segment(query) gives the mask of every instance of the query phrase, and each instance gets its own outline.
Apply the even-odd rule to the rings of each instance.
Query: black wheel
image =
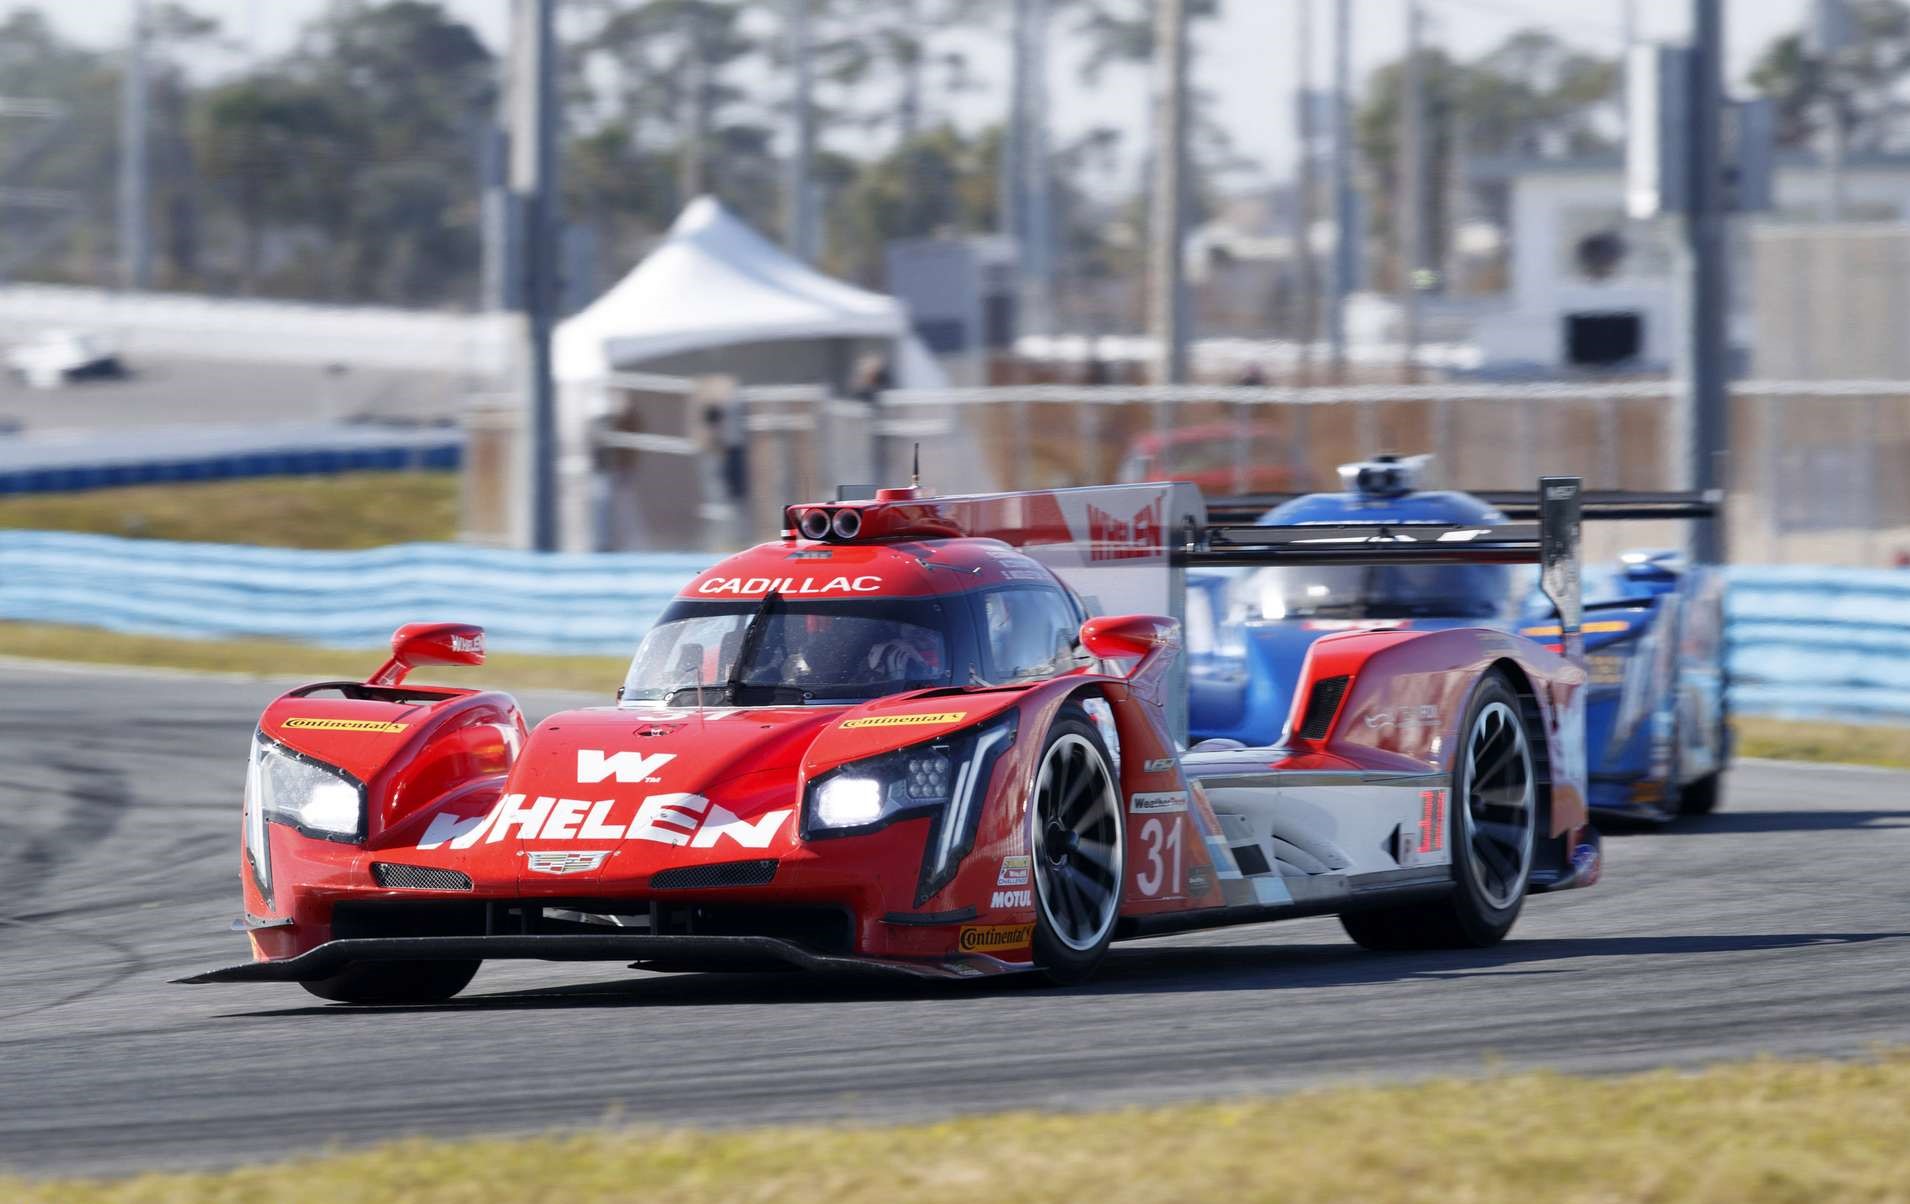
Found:
[[[1050,981],[1063,985],[1087,979],[1105,955],[1119,912],[1123,874],[1123,823],[1121,798],[1103,741],[1086,714],[1071,704],[1063,709],[1046,738],[1029,811],[1030,837],[1036,895],[1036,924],[1033,936],[1033,962]]]
[[[477,959],[450,961],[396,962],[352,962],[327,978],[300,983],[308,992],[328,1001],[364,1005],[391,1005],[437,1003],[450,999],[470,983],[481,965]]]
[[[1679,798],[1679,808],[1684,815],[1700,815],[1709,814],[1716,810],[1721,800],[1721,773],[1713,772],[1695,780],[1682,788]]]
[[[1539,807],[1531,737],[1522,703],[1506,679],[1496,671],[1483,677],[1472,695],[1461,731],[1463,752],[1454,767],[1448,837],[1453,853],[1454,889],[1438,901],[1378,907],[1342,914],[1341,921],[1348,934],[1363,947],[1379,950],[1485,947],[1498,943],[1510,931],[1522,907],[1538,843]]]

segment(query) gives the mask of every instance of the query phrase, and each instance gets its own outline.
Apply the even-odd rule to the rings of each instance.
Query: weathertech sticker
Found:
[[[959,935],[958,946],[962,952],[996,953],[1026,949],[1030,947],[1034,925],[1030,924],[1012,925],[971,926],[962,928]]]
[[[1159,793],[1138,793],[1131,796],[1129,809],[1132,814],[1152,814],[1182,812],[1187,811],[1187,794],[1183,792],[1163,792]]]
[[[390,733],[398,733],[407,729],[408,724],[369,720],[359,720],[305,717],[295,717],[284,720],[280,726],[289,729]]]
[[[958,722],[966,717],[967,712],[944,712],[936,713],[868,717],[849,720],[840,725],[843,729],[880,728],[906,726],[948,724]]]

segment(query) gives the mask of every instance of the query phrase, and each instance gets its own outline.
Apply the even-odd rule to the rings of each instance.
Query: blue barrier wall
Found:
[[[449,618],[482,624],[497,651],[626,655],[682,583],[711,562],[709,556],[657,554],[548,555],[441,544],[404,545],[360,552],[305,551],[151,541],[32,531],[0,531],[0,619],[83,625],[136,633],[197,637],[271,637],[342,647],[377,648],[404,622]],[[1910,572],[1788,567],[1732,569],[1728,609],[1733,706],[1745,713],[1910,721]]]

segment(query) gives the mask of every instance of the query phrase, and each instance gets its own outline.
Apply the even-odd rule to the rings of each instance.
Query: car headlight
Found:
[[[281,823],[311,837],[355,844],[363,838],[366,808],[364,784],[343,771],[298,754],[260,734],[254,738],[248,772],[246,794],[248,833],[263,838],[262,826],[268,822]]]
[[[1012,710],[981,725],[908,748],[844,765],[810,781],[805,798],[803,836],[812,840],[870,833],[900,819],[928,816],[933,818],[918,888],[918,902],[945,886],[972,847],[982,808],[982,794],[1000,756],[1012,745],[1017,714]]]

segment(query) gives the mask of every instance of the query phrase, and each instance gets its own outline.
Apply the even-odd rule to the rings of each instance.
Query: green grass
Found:
[[[144,538],[319,549],[364,549],[398,543],[456,539],[459,527],[459,477],[452,472],[368,472],[327,476],[263,478],[197,483],[122,487],[70,493],[38,494],[0,499],[0,528],[55,530]]]
[[[1850,725],[1824,722],[1742,717],[1735,719],[1736,755],[1807,761],[1861,764],[1910,769],[1910,726]]]
[[[1753,1062],[1693,1073],[1597,1078],[1528,1074],[1403,1086],[1328,1089],[1269,1099],[1082,1115],[1015,1113],[899,1127],[789,1127],[720,1132],[603,1129],[533,1140],[405,1141],[367,1150],[208,1174],[151,1174],[128,1180],[0,1181],[0,1197],[26,1204],[235,1204],[266,1200],[347,1204],[606,1204],[627,1202],[830,1201],[837,1204],[1075,1201],[1115,1204],[1155,1201],[1404,1204],[1457,1201],[1473,1204],[1900,1204],[1910,1197],[1910,1056],[1895,1054],[1865,1064]]]
[[[388,649],[338,650],[285,641],[262,640],[193,640],[119,633],[97,629],[0,621],[0,655],[52,661],[237,673],[262,676],[305,678],[364,678],[384,660]],[[512,689],[548,688],[594,692],[609,696],[622,681],[628,662],[622,658],[515,654],[506,652],[489,655],[485,666],[472,669],[422,667],[409,680]]]
[[[96,629],[0,621],[0,655],[44,660],[308,678],[364,677],[383,660],[385,650],[341,651],[279,640],[194,640],[115,633]],[[1742,717],[1735,720],[1738,755],[1835,763],[1865,764],[1910,769],[1910,726],[1868,726]],[[571,657],[494,652],[482,668],[420,670],[413,680],[512,689],[549,688],[610,694],[622,679],[628,661],[621,657]]]

